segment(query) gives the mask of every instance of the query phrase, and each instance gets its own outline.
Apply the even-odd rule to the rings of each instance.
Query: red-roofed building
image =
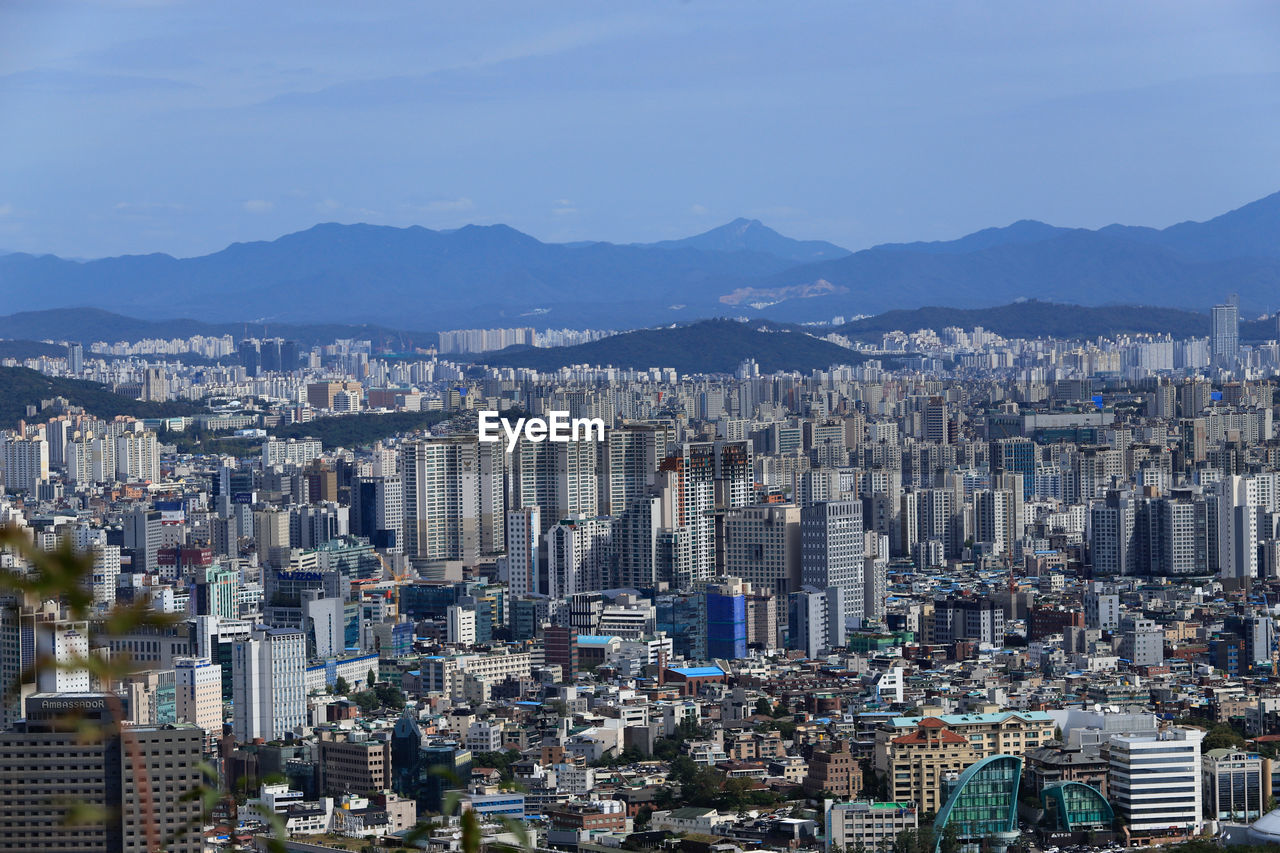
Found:
[[[922,813],[936,813],[943,804],[946,778],[957,775],[980,758],[971,743],[963,736],[952,730],[946,722],[936,717],[923,717],[914,730],[890,740],[888,746],[889,781],[892,799],[899,802],[915,802]]]

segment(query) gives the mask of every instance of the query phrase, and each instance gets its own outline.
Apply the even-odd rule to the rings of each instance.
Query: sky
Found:
[[[1027,217],[1079,228],[1121,223],[1158,226],[1211,217],[1280,189],[1280,4],[1216,2],[766,2],[702,0],[629,2],[398,2],[0,0],[0,249],[87,258],[154,251],[188,257],[333,221],[439,228],[503,222],[546,241],[648,242],[699,233],[740,216],[759,219],[789,236],[828,240],[854,250],[884,242],[945,239]]]

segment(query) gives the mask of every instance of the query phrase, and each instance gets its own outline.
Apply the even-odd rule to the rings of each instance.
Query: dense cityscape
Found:
[[[10,0],[0,13],[0,853],[1126,853],[1280,852],[1280,4],[1270,2],[731,0],[377,1]]]
[[[2,438],[10,591],[0,612],[0,782],[6,850],[156,849],[142,826],[153,820],[171,850],[235,850],[273,836],[303,849],[456,849],[459,814],[473,814],[486,843],[578,851],[700,845],[833,850],[1024,849],[1170,843],[1206,834],[1245,843],[1275,841],[1280,707],[1275,609],[1280,588],[1280,446],[1273,421],[1277,341],[1241,345],[1236,304],[1214,306],[1205,338],[1142,336],[1084,341],[1004,338],[974,327],[892,331],[873,343],[842,341],[859,364],[766,375],[749,359],[731,376],[579,365],[550,373],[457,361],[452,353],[554,341],[530,328],[441,333],[437,347],[391,354],[355,338],[309,347],[285,338],[148,341],[145,346],[49,341],[63,353],[3,363],[78,388],[109,390],[125,411],[104,416],[64,395],[37,400]],[[60,593],[36,582],[58,554],[80,567]],[[64,821],[71,800],[116,816]],[[133,417],[131,407],[177,404],[190,413]],[[86,742],[87,723],[119,734]]]

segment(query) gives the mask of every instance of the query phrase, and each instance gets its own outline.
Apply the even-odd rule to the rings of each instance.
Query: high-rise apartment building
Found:
[[[281,740],[304,724],[306,719],[306,694],[304,684],[304,671],[306,659],[306,640],[302,630],[256,626],[248,637],[234,641],[232,656],[232,681],[234,716],[234,735],[239,742],[250,742],[257,738],[268,740]]]
[[[1211,310],[1211,337],[1210,344],[1211,356],[1215,363],[1233,364],[1239,355],[1239,312],[1238,305],[1232,302],[1213,306]]]
[[[547,569],[548,587],[546,591],[552,598],[565,598],[583,592],[597,591],[607,587],[613,575],[613,562],[612,519],[579,515],[562,519],[554,524],[547,533]]]
[[[541,527],[540,510],[537,506],[520,509],[507,510],[505,539],[507,547],[506,559],[509,593],[513,599],[542,591],[544,583],[540,576],[540,552],[539,531]]]
[[[156,434],[151,432],[126,433],[116,437],[115,446],[116,477],[127,482],[158,482],[160,478],[159,455],[159,447]]]
[[[668,554],[659,560],[672,583],[684,589],[712,576],[715,562],[715,444],[710,442],[682,444],[675,455],[669,456],[660,463],[664,511],[664,528],[670,532]]]
[[[539,507],[543,534],[561,519],[576,516],[594,517],[598,513],[599,493],[599,453],[596,441],[533,442],[522,435],[511,456],[512,508]],[[501,448],[500,444],[481,445],[490,448]]]
[[[847,624],[864,616],[864,533],[861,514],[861,502],[848,500],[818,502],[803,508],[800,514],[801,564],[800,585],[823,589],[834,586],[842,589],[845,609],[843,620]]]
[[[179,657],[174,660],[176,713],[178,721],[196,725],[204,731],[207,745],[211,746],[222,733],[224,718],[222,700],[222,667],[205,658]]]
[[[47,442],[41,438],[10,438],[3,441],[2,471],[4,488],[9,492],[36,495],[40,484],[49,480],[49,451]]]
[[[404,548],[407,555],[424,559],[478,561],[480,555],[500,552],[504,547],[502,449],[498,443],[481,443],[473,436],[406,442],[403,447]]]
[[[1253,578],[1258,576],[1258,508],[1260,504],[1257,478],[1232,475],[1217,483],[1217,518],[1218,570],[1221,577],[1234,579]]]

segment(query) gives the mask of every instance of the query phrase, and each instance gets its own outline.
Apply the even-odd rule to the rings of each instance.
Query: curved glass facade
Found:
[[[994,755],[975,763],[965,770],[954,784],[934,824],[940,847],[946,828],[952,827],[960,841],[970,843],[990,840],[1002,846],[1018,838],[1017,801],[1022,768],[1022,758],[1008,755]]]
[[[1067,831],[1098,829],[1110,829],[1114,819],[1114,812],[1109,802],[1096,788],[1080,782],[1065,782],[1047,786],[1041,793],[1041,801],[1046,811],[1052,814],[1057,829]]]

